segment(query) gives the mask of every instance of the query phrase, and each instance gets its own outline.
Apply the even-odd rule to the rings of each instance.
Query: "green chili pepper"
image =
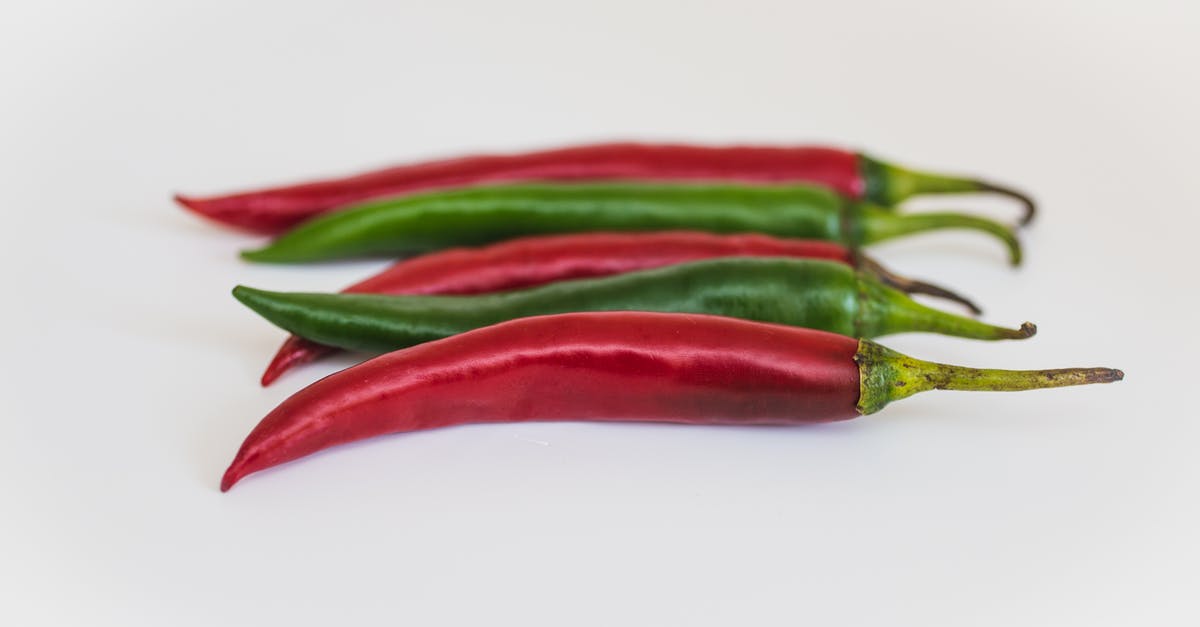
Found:
[[[872,337],[896,333],[922,331],[987,340],[1028,338],[1037,331],[1029,322],[1017,329],[1003,328],[921,305],[900,291],[887,287],[872,277],[835,262],[778,258],[738,258],[734,257],[690,263],[599,278],[560,282],[529,289],[479,295],[455,296],[278,293],[238,286],[232,293],[238,300],[276,325],[292,333],[321,344],[369,352],[386,352],[516,318],[569,312],[625,310],[713,314],[824,330],[856,337]]]
[[[1022,252],[1011,228],[983,218],[951,213],[899,214],[867,202],[852,201],[824,188],[800,185],[767,186],[621,183],[527,184],[467,188],[378,201],[312,219],[259,250],[243,252],[245,259],[261,262],[307,262],[351,257],[406,255],[462,245],[478,245],[527,235],[595,231],[645,231],[683,228],[721,233],[758,232],[783,237],[830,240],[855,247],[914,233],[945,229],[966,229],[986,232],[1006,244],[1012,265],[1019,264]]]

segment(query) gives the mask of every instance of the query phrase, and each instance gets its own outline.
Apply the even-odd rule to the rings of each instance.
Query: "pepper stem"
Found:
[[[1011,265],[1016,266],[1020,265],[1022,257],[1021,245],[1011,228],[989,219],[965,214],[937,212],[898,215],[870,206],[860,206],[858,213],[860,219],[859,230],[859,244],[868,244],[906,235],[924,232],[952,229],[974,230],[991,235],[1002,242],[1007,248]]]
[[[861,340],[855,358],[860,370],[860,396],[857,408],[864,415],[878,411],[891,402],[933,389],[975,391],[1019,391],[1121,381],[1125,374],[1120,370],[1109,368],[1071,368],[1044,370],[1014,370],[980,369],[923,361],[902,354],[867,340]]]
[[[922,294],[952,301],[961,305],[977,316],[983,314],[982,309],[969,299],[948,289],[929,283],[909,278],[892,272],[881,265],[873,259],[865,255],[857,254],[857,264],[860,269],[875,277],[884,284],[908,294]]]
[[[975,180],[974,183],[978,191],[991,193],[1007,197],[1015,200],[1022,204],[1023,208],[1023,214],[1017,223],[1021,226],[1026,226],[1031,223],[1036,214],[1036,205],[1033,199],[1029,195],[1014,188],[991,182],[980,180]]]
[[[1024,212],[1018,224],[1023,226],[1029,224],[1036,215],[1036,204],[1029,195],[1014,188],[987,181],[966,177],[954,176],[911,170],[863,155],[859,159],[865,185],[864,196],[871,201],[889,206],[893,206],[911,197],[924,194],[946,194],[980,192],[997,194],[1017,200],[1023,207]]]

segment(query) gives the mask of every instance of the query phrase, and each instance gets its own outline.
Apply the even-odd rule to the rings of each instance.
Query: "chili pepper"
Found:
[[[975,369],[916,360],[874,343],[825,332],[707,315],[632,312],[562,314],[514,320],[384,355],[320,380],[287,399],[252,429],[220,482],[224,492],[247,475],[341,444],[385,434],[473,423],[570,420],[595,421],[652,421],[691,424],[803,424],[847,419],[876,412],[890,402],[930,389],[1011,391],[1119,381],[1124,373],[1106,368],[1019,371]]]
[[[979,217],[948,213],[897,214],[868,203],[848,202],[829,190],[811,186],[772,186],[616,183],[585,184],[532,184],[469,188],[384,200],[315,218],[258,250],[242,252],[245,259],[262,262],[306,262],[358,256],[411,254],[460,245],[477,245],[529,235],[599,231],[641,231],[688,229],[719,233],[757,232],[781,237],[818,239],[843,243],[852,248],[909,234],[944,229],[970,229],[990,234],[1006,244],[1013,265],[1020,263],[1020,246],[1010,228]]]
[[[342,291],[348,293],[465,295],[509,290],[566,280],[610,275],[710,258],[734,256],[769,256],[822,259],[856,266],[887,284],[905,292],[938,296],[958,302],[977,314],[982,312],[971,302],[943,288],[901,277],[883,269],[878,263],[837,244],[810,240],[785,240],[757,234],[727,235],[680,231],[643,233],[593,233],[535,237],[507,241],[481,248],[457,248],[401,261],[381,272]],[[262,375],[261,384],[267,386],[291,367],[306,363],[339,350],[293,335],[286,340]]]
[[[1032,219],[1035,209],[1031,198],[1013,189],[980,180],[911,170],[851,151],[825,147],[709,146],[666,144],[613,143],[580,146],[505,155],[481,155],[404,165],[341,178],[206,198],[176,195],[178,203],[217,222],[273,235],[324,212],[373,199],[430,190],[502,182],[612,180],[675,181],[740,181],[754,183],[811,183],[825,186],[849,197],[891,206],[915,195],[975,192],[991,192],[1017,199],[1024,207],[1023,225]]]
[[[828,261],[769,257],[731,257],[698,261],[604,277],[559,282],[522,290],[467,296],[284,293],[238,287],[232,292],[239,301],[282,329],[321,344],[353,350],[382,353],[516,318],[577,311],[605,311],[628,310],[714,314],[825,330],[855,337],[871,337],[904,332],[930,332],[986,340],[1029,338],[1037,331],[1029,322],[1016,329],[1003,328],[921,305],[901,292],[843,264]]]

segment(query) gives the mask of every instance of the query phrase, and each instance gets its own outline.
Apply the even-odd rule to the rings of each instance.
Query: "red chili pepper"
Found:
[[[653,421],[695,424],[798,424],[847,419],[879,410],[888,403],[930,389],[1019,390],[1116,381],[1124,377],[1120,371],[1104,368],[1027,371],[982,370],[919,361],[870,342],[818,331],[714,316],[633,312],[571,313],[518,319],[390,353],[322,379],[294,395],[268,414],[248,436],[221,481],[222,492],[249,474],[334,446],[379,435],[470,423],[561,420],[612,421]]]
[[[772,256],[830,260],[859,267],[900,290],[952,299],[979,314],[978,306],[946,289],[890,274],[876,263],[837,244],[822,241],[781,239],[757,234],[723,235],[683,231],[640,233],[591,233],[523,238],[480,248],[453,249],[401,261],[381,272],[342,291],[349,293],[466,295],[530,287],[563,280],[604,276],[718,257],[743,256]],[[292,335],[280,348],[262,376],[262,386],[268,385],[289,369],[339,350]]]
[[[805,146],[789,147],[743,146],[718,147],[666,144],[613,143],[579,146],[506,155],[481,155],[396,166],[347,177],[215,197],[176,196],[177,202],[198,213],[219,222],[257,232],[276,235],[318,214],[366,200],[421,191],[488,183],[520,181],[570,181],[622,179],[656,181],[726,180],[759,183],[807,182],[826,186],[854,199],[863,199],[889,206],[920,193],[994,192],[1019,199],[1027,208],[1023,224],[1032,218],[1034,206],[1031,199],[1015,190],[979,180],[913,171],[849,151],[834,148]]]

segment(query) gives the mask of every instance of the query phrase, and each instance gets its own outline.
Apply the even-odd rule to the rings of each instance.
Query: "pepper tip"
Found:
[[[178,193],[171,195],[174,202],[190,210],[202,213],[200,204],[196,198],[191,197]]]
[[[271,364],[263,373],[260,378],[260,387],[269,387],[272,383],[278,379],[282,372],[272,367],[275,364]]]
[[[241,479],[240,473],[235,471],[237,464],[235,461],[225,472],[220,483],[220,492],[225,493],[235,484]]]
[[[231,224],[235,226],[243,226],[235,222],[231,222],[222,210],[220,205],[199,197],[189,196],[177,193],[172,196],[173,201],[185,209],[199,216],[227,224]]]
[[[262,253],[263,249],[248,249],[239,251],[239,257],[244,260],[254,262],[261,261]]]
[[[243,285],[236,285],[231,291],[231,295],[237,300],[250,308],[250,300],[256,293],[260,293],[260,290]]]

